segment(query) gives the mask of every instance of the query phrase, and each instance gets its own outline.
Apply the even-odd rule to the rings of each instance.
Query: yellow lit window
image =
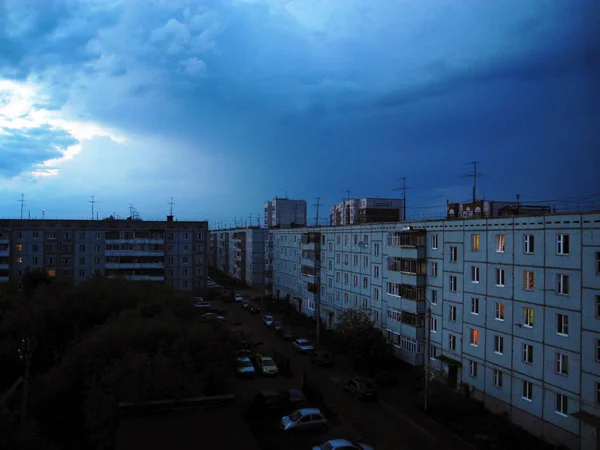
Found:
[[[47,272],[50,277],[55,277],[56,273],[54,269],[49,269],[48,272]]]
[[[22,252],[23,248],[22,244],[18,244],[17,243],[16,248],[18,252]]]
[[[480,251],[480,235],[478,234],[473,234],[472,237],[472,251]]]
[[[525,307],[524,309],[523,307],[524,317],[524,326],[532,328],[534,324],[534,309]]]
[[[524,271],[524,289],[530,291],[534,290],[534,272],[528,271]]]
[[[479,330],[475,329],[471,329],[470,332],[470,344],[476,346],[478,345],[479,337]]]
[[[18,257],[17,260],[18,263],[22,263],[22,257]]]

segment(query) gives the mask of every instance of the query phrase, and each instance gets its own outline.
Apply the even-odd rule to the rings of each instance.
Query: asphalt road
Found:
[[[262,314],[250,314],[242,309],[240,304],[227,302],[228,322],[241,322],[252,330],[255,339],[264,343],[260,350],[266,352],[275,350],[290,358],[295,379],[280,383],[286,384],[290,387],[301,387],[302,374],[306,374],[311,381],[317,382],[325,397],[325,401],[330,404],[339,417],[340,425],[329,432],[341,433],[333,437],[344,438],[356,441],[361,441],[374,446],[379,450],[424,450],[444,448],[450,448],[430,434],[427,430],[417,424],[398,407],[386,401],[385,397],[374,403],[361,402],[342,389],[341,384],[349,376],[335,368],[319,368],[311,364],[308,356],[301,355],[294,350],[290,342],[286,342],[279,338],[272,329],[266,327],[262,321]],[[297,334],[301,337],[301,329],[296,329]],[[321,442],[331,437],[325,435]],[[260,381],[257,386],[264,382]]]

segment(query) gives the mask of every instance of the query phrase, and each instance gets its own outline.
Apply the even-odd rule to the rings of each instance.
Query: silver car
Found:
[[[345,439],[332,439],[318,446],[314,446],[312,450],[374,450],[374,448],[370,446],[363,443],[353,443]]]
[[[314,349],[313,345],[307,339],[301,338],[299,338],[294,341],[293,342],[293,346],[298,352],[303,353],[309,353],[313,351]]]
[[[328,422],[319,409],[313,408],[304,408],[294,411],[290,415],[282,417],[280,424],[281,429],[286,432],[305,431],[313,430],[326,431],[328,428]]]

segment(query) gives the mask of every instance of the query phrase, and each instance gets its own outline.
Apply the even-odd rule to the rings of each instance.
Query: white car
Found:
[[[281,419],[280,426],[282,430],[286,432],[295,431],[306,431],[313,430],[326,431],[328,427],[328,422],[319,409],[313,408],[304,408],[292,412],[289,416],[285,416]]]
[[[235,302],[243,302],[243,297],[239,294],[235,294]]]
[[[236,363],[236,375],[243,377],[253,377],[255,374],[255,369],[249,357],[240,357],[242,358],[237,358]]]
[[[372,446],[367,445],[363,443],[353,443],[345,439],[334,439],[327,441],[318,446],[314,446],[312,450],[375,450]]]
[[[274,317],[271,315],[264,315],[263,317],[263,321],[266,326],[269,327],[273,324],[274,320]]]
[[[307,339],[299,338],[295,340],[294,339],[293,344],[294,348],[301,353],[308,353],[314,350],[314,347]]]
[[[262,375],[267,376],[275,376],[279,374],[278,368],[274,360],[270,357],[260,355],[262,356],[257,356],[256,361],[257,367],[260,371]]]

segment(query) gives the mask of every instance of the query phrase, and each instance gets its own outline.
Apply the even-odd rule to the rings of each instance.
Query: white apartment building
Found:
[[[275,197],[273,200],[265,202],[264,207],[264,224],[265,228],[271,228],[278,227],[283,228],[293,226],[306,226],[307,222],[307,205],[305,200],[293,200],[286,198]]]
[[[270,230],[273,240],[273,294],[280,297],[287,297],[306,314],[314,315],[319,301],[322,319],[327,326],[334,326],[339,313],[347,308],[364,307],[371,309],[373,319],[401,358],[419,366],[429,357],[432,368],[444,375],[451,386],[468,390],[494,412],[505,413],[511,420],[548,441],[575,450],[597,450],[600,421],[600,213],[580,213],[462,219],[348,226]]]
[[[332,206],[330,212],[330,225],[334,226],[351,225],[365,223],[399,222],[405,220],[404,199],[376,198],[361,198],[359,199],[345,199],[336,205]]]

